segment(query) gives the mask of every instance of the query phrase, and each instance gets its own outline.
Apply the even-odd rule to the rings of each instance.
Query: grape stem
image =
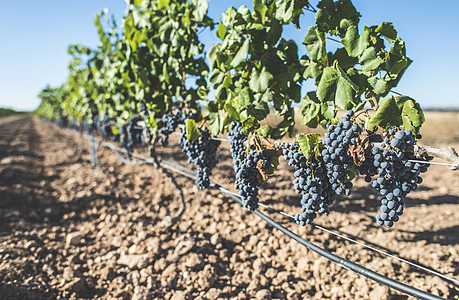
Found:
[[[367,99],[366,99],[357,106],[354,111],[355,111],[357,112],[356,115],[353,117],[357,117],[357,116],[366,112],[371,109],[377,111],[379,107],[379,105],[377,101],[376,97],[372,97]],[[367,101],[372,101],[374,107],[365,109],[359,112],[358,113],[357,111],[363,107],[365,103],[369,102]]]
[[[377,108],[369,107],[371,108],[367,108],[363,110],[358,112],[358,113],[355,114],[354,118],[356,118],[360,115],[366,113],[371,110],[375,110],[376,112]]]

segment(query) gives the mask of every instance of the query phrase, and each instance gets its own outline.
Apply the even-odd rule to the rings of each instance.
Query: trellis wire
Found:
[[[447,166],[451,168],[459,168],[459,165],[457,164],[445,163],[438,162],[424,161],[418,160],[408,159],[403,161],[409,161],[409,162],[425,164],[434,165]],[[229,142],[229,139],[223,138],[217,138],[213,137],[212,139],[214,140],[226,142]],[[172,132],[172,134],[181,135],[181,133],[177,132]]]
[[[323,249],[297,235],[264,214],[258,210],[253,212],[263,220],[309,249],[317,253],[349,270],[410,295],[424,299],[444,299],[437,296],[412,287],[382,275],[364,267],[358,264],[342,258]],[[332,231],[318,225],[312,225],[321,230],[342,238],[387,256],[409,264],[435,275],[457,284],[458,280],[454,279],[430,269],[420,266],[416,264],[360,242],[356,241],[341,234]],[[160,163],[168,165],[167,169],[192,179],[195,179],[196,173],[192,170],[179,164],[168,161],[159,159]],[[239,195],[227,189],[215,182],[211,181],[211,186],[216,188],[242,205]],[[137,154],[133,154],[134,157],[142,160],[144,164],[152,164],[153,161],[143,156]],[[124,152],[126,151],[110,144],[112,146],[106,148],[115,149]],[[290,218],[294,217],[284,212],[278,211],[279,213]],[[263,204],[261,206],[277,211]],[[105,146],[110,143],[103,143]],[[123,158],[118,153],[118,157]]]

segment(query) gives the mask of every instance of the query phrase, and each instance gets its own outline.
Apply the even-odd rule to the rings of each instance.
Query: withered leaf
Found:
[[[353,158],[355,165],[359,167],[362,165],[365,160],[365,153],[369,150],[370,146],[369,135],[368,131],[364,130],[358,138],[356,139],[356,143],[354,144],[349,145],[349,151],[351,155]]]

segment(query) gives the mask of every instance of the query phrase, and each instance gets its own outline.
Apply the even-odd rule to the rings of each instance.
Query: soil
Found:
[[[78,137],[30,115],[0,118],[0,298],[7,299],[320,299],[406,299],[410,297],[354,273],[316,254],[287,237],[217,190],[198,190],[191,179],[177,175],[176,180],[183,190],[187,207],[181,218],[169,226],[164,225],[163,220],[177,211],[180,206],[174,187],[166,177],[151,165],[133,166],[122,164],[109,149],[98,148],[99,167],[91,168],[88,143]],[[361,178],[357,178],[352,197],[342,198],[333,206],[330,216],[319,216],[315,223],[457,279],[459,272],[459,172],[450,170],[446,167],[432,166],[424,176],[424,181],[418,190],[410,194],[404,214],[393,228],[379,227],[374,220],[378,207],[378,195]],[[309,226],[301,227],[279,214],[264,210],[267,214],[294,232],[331,252],[404,283],[448,299],[459,299],[458,287],[436,276]],[[264,204],[291,214],[298,212],[299,199],[292,188],[292,170],[282,161],[279,170],[262,185],[259,197]],[[234,178],[227,144],[222,143],[218,164],[211,179],[231,189]],[[177,138],[172,136],[169,147],[159,150],[159,157],[189,166],[176,144]]]

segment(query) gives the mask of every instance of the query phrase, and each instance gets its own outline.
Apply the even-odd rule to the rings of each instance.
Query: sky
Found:
[[[121,0],[17,0],[3,1],[0,13],[0,107],[6,107],[22,110],[34,110],[39,104],[38,94],[47,85],[58,86],[64,82],[68,74],[67,66],[69,59],[66,48],[71,44],[79,43],[95,49],[99,42],[94,20],[96,13],[107,7],[120,22],[125,11],[125,2]],[[405,40],[407,48],[407,56],[414,61],[407,71],[399,84],[394,90],[414,98],[425,108],[459,108],[459,93],[454,90],[459,83],[459,46],[457,14],[459,10],[459,1],[453,0],[428,1],[420,0],[354,0],[353,3],[362,16],[360,24],[367,26],[378,25],[383,21],[393,22],[401,38]],[[306,11],[300,22],[302,29],[299,31],[292,26],[285,29],[285,36],[296,41],[302,53],[306,51],[302,43],[308,26],[314,25],[314,14]],[[254,2],[238,0],[229,1],[217,0],[209,0],[209,15],[216,21],[231,4],[236,8],[244,4],[251,9]],[[219,41],[215,35],[215,31],[206,30],[199,35],[208,50],[212,44]],[[312,0],[311,4],[316,5],[318,1]]]

